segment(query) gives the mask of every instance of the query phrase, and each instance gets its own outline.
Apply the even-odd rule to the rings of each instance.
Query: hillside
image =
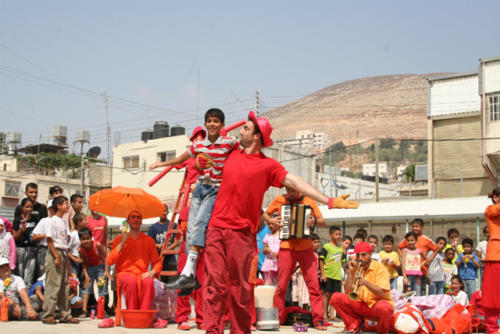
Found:
[[[323,89],[291,103],[274,109],[265,114],[269,119],[274,129],[272,138],[294,138],[297,130],[311,129],[316,132],[325,132],[332,143],[342,141],[347,145],[372,139],[377,135],[381,138],[427,138],[427,120],[426,116],[427,96],[427,78],[444,74],[442,73],[433,73],[429,74],[407,74],[380,76],[353,80],[329,86]]]

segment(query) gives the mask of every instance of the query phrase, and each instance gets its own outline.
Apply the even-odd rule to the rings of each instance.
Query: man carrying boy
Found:
[[[342,291],[342,257],[343,249],[340,243],[341,237],[341,229],[337,226],[331,226],[329,232],[331,241],[323,246],[320,250],[320,256],[321,288],[323,292],[323,318],[337,321],[341,320],[333,316],[333,307],[332,307],[329,318],[328,313],[329,302],[333,293]]]
[[[50,228],[48,228],[46,236],[48,245],[48,250],[45,261],[46,274],[42,321],[45,324],[57,324],[54,315],[57,307],[59,310],[59,323],[79,324],[79,320],[72,317],[69,299],[69,286],[68,281],[69,269],[69,260],[68,256],[69,242],[69,225],[61,218],[69,209],[68,199],[62,195],[53,200],[52,206],[53,206],[55,213],[51,220]]]
[[[178,157],[166,162],[158,162],[151,165],[150,170],[159,167],[170,166],[179,164],[187,160],[191,157],[197,156],[197,164],[201,170],[196,187],[192,195],[186,238],[186,252],[188,252],[188,258],[186,264],[178,278],[174,281],[168,284],[167,287],[174,289],[192,288],[196,286],[196,265],[200,250],[205,247],[206,232],[209,221],[222,178],[222,172],[225,162],[231,151],[238,148],[238,142],[234,139],[230,137],[222,136],[220,132],[224,126],[225,117],[223,112],[219,109],[214,108],[208,110],[205,114],[205,126],[207,130],[207,135],[206,139],[194,142],[190,149]]]
[[[224,329],[224,316],[226,312],[226,305],[229,300],[231,332],[236,333],[250,333],[252,316],[249,307],[253,293],[252,285],[249,281],[251,264],[255,256],[256,242],[256,234],[260,221],[264,193],[272,186],[280,188],[286,186],[329,206],[329,208],[356,208],[359,203],[345,200],[347,196],[336,198],[329,198],[295,176],[288,173],[283,166],[273,159],[266,157],[262,152],[262,148],[272,146],[273,142],[270,136],[273,129],[266,118],[258,118],[250,111],[248,120],[240,131],[240,143],[243,149],[233,151],[224,165],[224,177],[221,183],[219,194],[215,203],[207,232],[206,253],[205,258],[207,259],[203,310],[204,314],[204,322],[207,333],[222,333]],[[318,321],[314,327],[323,330],[327,330],[322,321]],[[321,298],[319,298],[319,314],[322,319]],[[310,265],[317,269],[315,260]],[[318,282],[316,277],[316,287],[318,287]]]

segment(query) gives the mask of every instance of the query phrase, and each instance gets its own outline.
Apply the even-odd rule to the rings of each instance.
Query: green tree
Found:
[[[383,149],[392,149],[395,145],[395,140],[392,138],[387,138],[385,139],[381,139],[380,142],[380,148]]]
[[[403,175],[407,177],[412,183],[415,179],[415,164],[410,164],[410,165],[406,167],[407,168],[403,171]]]

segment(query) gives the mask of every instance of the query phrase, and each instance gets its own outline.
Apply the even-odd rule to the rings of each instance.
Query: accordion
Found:
[[[313,233],[315,226],[309,228],[306,223],[312,212],[312,208],[310,206],[302,204],[285,204],[281,206],[282,227],[280,231],[279,236],[280,240],[297,239],[310,238]]]

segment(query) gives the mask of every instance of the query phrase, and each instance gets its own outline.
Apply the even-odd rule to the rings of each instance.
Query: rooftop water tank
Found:
[[[153,138],[155,139],[167,137],[169,136],[169,127],[168,122],[164,121],[157,121],[154,123],[153,130]]]
[[[185,134],[185,128],[179,125],[175,125],[177,126],[173,126],[170,130],[170,136],[174,136],[183,135]]]
[[[152,129],[148,129],[143,131],[142,130],[141,136],[141,140],[143,141],[147,141],[153,139],[153,131]]]

